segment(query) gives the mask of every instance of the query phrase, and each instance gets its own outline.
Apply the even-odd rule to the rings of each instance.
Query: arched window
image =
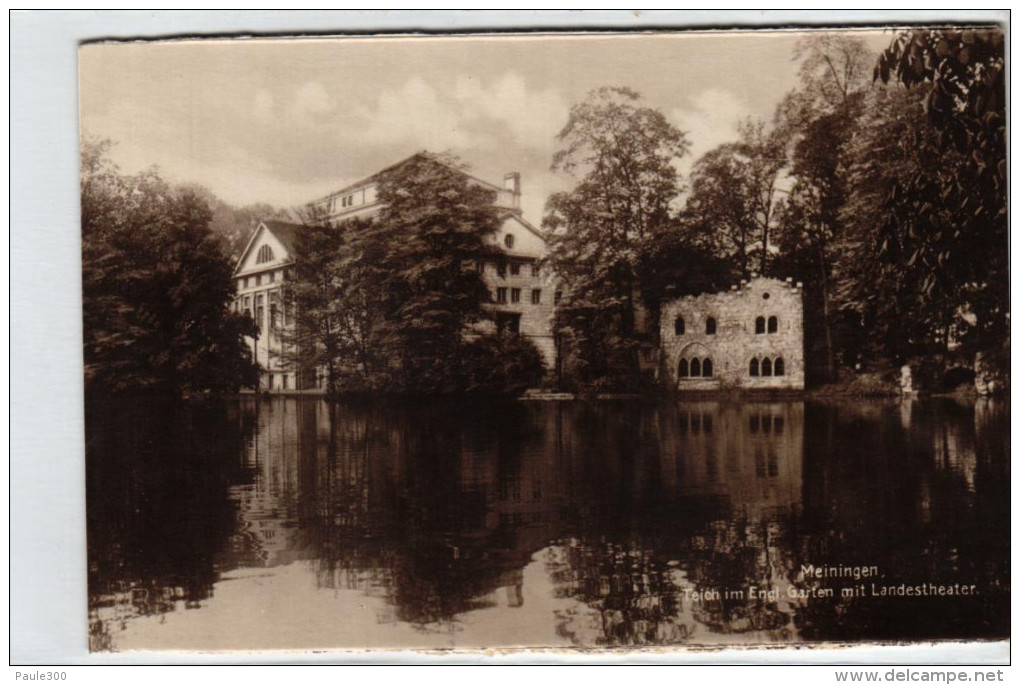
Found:
[[[772,364],[770,358],[764,358],[761,363],[761,376],[772,376]]]
[[[773,316],[768,318],[767,326],[768,328],[768,333],[776,333],[778,329],[778,322],[777,317]]]
[[[679,377],[684,378],[689,377],[689,365],[687,359],[681,359],[679,363]]]
[[[699,377],[702,375],[701,370],[701,361],[697,358],[691,359],[690,368],[690,373],[692,377]]]
[[[713,366],[711,358],[705,358],[702,364],[702,376],[707,377],[712,377],[713,373]]]
[[[507,234],[504,239],[504,243],[507,248],[513,248],[515,241],[515,237],[511,234]]]
[[[714,317],[708,317],[706,321],[706,335],[715,335],[717,326],[716,321]]]
[[[757,359],[751,359],[749,367],[749,375],[755,377],[759,376],[759,363]]]
[[[778,356],[774,363],[773,371],[775,376],[784,376],[784,362],[782,358]]]
[[[675,335],[683,335],[685,332],[685,323],[683,317],[676,317],[674,324],[674,329]]]
[[[272,248],[268,245],[264,245],[259,248],[257,255],[257,262],[259,264],[271,261],[274,259],[274,254]]]
[[[764,334],[765,330],[766,322],[764,317],[757,317],[755,321],[755,334]]]

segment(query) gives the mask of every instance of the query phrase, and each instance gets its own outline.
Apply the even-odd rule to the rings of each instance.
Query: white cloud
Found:
[[[537,91],[529,90],[524,79],[514,72],[506,72],[496,80],[486,83],[467,77],[459,77],[453,84],[435,87],[415,76],[397,88],[381,91],[376,107],[362,106],[356,109],[348,127],[360,142],[411,143],[418,148],[439,150],[472,148],[497,149],[508,142],[521,147],[546,149],[566,117],[567,107],[559,93],[552,90]]]
[[[669,114],[670,118],[679,128],[687,133],[687,138],[691,144],[690,153],[682,165],[684,174],[688,172],[695,161],[702,155],[721,144],[734,141],[738,138],[738,123],[755,113],[748,101],[728,90],[712,88],[702,91],[692,99],[689,105],[673,109]]]
[[[306,126],[313,125],[321,121],[322,116],[333,110],[334,106],[331,97],[323,85],[315,80],[303,84],[296,91],[289,113],[291,120],[300,125]]]
[[[470,146],[478,143],[464,128],[456,110],[444,102],[437,90],[418,78],[413,78],[395,90],[385,90],[380,93],[376,108],[361,106],[356,109],[350,126],[343,132],[353,138],[352,142],[387,143],[391,144],[412,143],[416,148],[438,150]]]
[[[474,119],[488,118],[503,123],[513,134],[517,143],[524,146],[542,148],[551,144],[554,137],[566,119],[568,108],[561,95],[555,90],[529,91],[523,77],[515,72],[506,72],[499,80],[486,87],[479,80],[464,76],[458,77],[454,90],[454,96],[460,109],[468,117]]]

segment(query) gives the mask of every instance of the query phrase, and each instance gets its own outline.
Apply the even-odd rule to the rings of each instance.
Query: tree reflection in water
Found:
[[[415,405],[328,404],[314,399],[292,398],[258,402],[246,399],[183,406],[89,412],[89,481],[90,626],[95,649],[116,648],[114,636],[136,616],[204,606],[223,574],[239,569],[308,565],[320,592],[356,592],[380,600],[380,624],[408,624],[420,631],[469,635],[474,614],[531,611],[576,645],[704,644],[1008,635],[1008,406],[931,403],[831,406],[796,402],[678,403]],[[798,576],[804,564],[878,564],[899,582],[975,582],[983,593],[972,600],[904,602],[792,598],[790,587],[812,587]]]

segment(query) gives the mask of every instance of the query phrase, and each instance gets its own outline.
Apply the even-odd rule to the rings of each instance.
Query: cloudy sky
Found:
[[[114,159],[129,174],[156,164],[172,180],[202,183],[231,204],[265,202],[279,206],[296,206],[364,177],[419,150],[451,151],[469,164],[477,176],[499,184],[506,171],[521,171],[525,217],[538,224],[547,194],[570,187],[572,180],[548,170],[570,107],[599,85],[625,85],[635,90],[687,134],[693,148],[688,164],[706,151],[735,137],[737,122],[749,116],[771,119],[776,104],[796,83],[797,66],[792,57],[799,32],[758,32],[752,33],[647,34],[560,37],[392,38],[207,40],[90,45],[80,51],[80,120],[83,132],[115,140]],[[889,43],[891,34],[875,31],[862,34],[876,51]]]

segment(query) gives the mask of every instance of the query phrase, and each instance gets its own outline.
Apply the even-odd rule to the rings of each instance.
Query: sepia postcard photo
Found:
[[[78,51],[88,591],[88,641],[92,652],[454,651],[680,653],[707,648],[818,647],[1008,640],[1010,633],[1010,338],[1004,28],[993,24],[852,28],[215,38],[86,42]]]

